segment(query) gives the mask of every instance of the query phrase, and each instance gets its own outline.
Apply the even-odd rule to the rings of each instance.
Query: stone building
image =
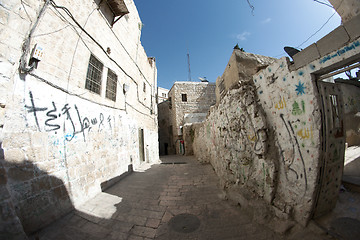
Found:
[[[160,154],[192,154],[192,143],[185,141],[184,136],[190,133],[184,130],[188,126],[188,131],[191,131],[190,125],[196,123],[204,121],[206,116],[208,113],[210,106],[214,105],[216,101],[215,92],[215,83],[203,82],[175,82],[169,92],[169,97],[167,101],[159,105],[159,136]]]
[[[322,81],[336,74],[357,68],[360,61],[360,28],[359,1],[330,1],[335,6],[335,2],[342,4],[334,9],[341,9],[340,14],[343,20],[343,24],[315,43],[293,56],[293,63],[286,57],[268,62],[264,59],[256,59],[248,54],[235,49],[222,77],[217,80],[218,103],[210,109],[209,117],[195,130],[194,148],[195,154],[199,160],[211,163],[219,177],[222,185],[230,198],[236,201],[243,207],[253,207],[255,218],[283,232],[292,227],[296,222],[305,225],[312,219],[329,212],[335,207],[341,183],[344,164],[345,139],[344,110],[343,93],[340,84]],[[255,60],[252,69],[253,73],[243,74],[241,61]]]
[[[154,58],[148,58],[140,42],[141,28],[142,24],[133,0],[79,1],[55,0],[14,0],[0,2],[0,139],[1,145],[0,158],[0,239],[23,239],[25,235],[33,232],[55,220],[93,197],[114,180],[131,169],[147,162],[151,163],[158,162],[158,133],[156,96],[157,90],[157,70]]]

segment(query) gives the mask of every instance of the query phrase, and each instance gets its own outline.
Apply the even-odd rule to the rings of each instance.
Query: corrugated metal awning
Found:
[[[124,1],[125,0],[106,0],[107,3],[111,10],[114,14],[115,18],[117,16],[122,16],[129,13],[129,12]]]

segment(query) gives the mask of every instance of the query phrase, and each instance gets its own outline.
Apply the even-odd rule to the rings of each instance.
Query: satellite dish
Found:
[[[285,48],[284,46],[284,50],[292,59],[293,57],[293,56],[299,52],[301,51],[295,48],[286,46]]]
[[[207,81],[206,77],[201,78],[203,77],[199,77],[199,80],[202,82],[208,82],[208,79]]]

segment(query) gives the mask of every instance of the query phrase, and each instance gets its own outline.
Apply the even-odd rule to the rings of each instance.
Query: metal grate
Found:
[[[109,69],[108,72],[107,78],[106,93],[106,98],[113,100],[111,101],[116,101],[117,85],[117,76],[113,71]]]
[[[100,94],[101,88],[101,81],[103,68],[103,64],[92,55],[90,57],[87,74],[85,88],[95,93]]]

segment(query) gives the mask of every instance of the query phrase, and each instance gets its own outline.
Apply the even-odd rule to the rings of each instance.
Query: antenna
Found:
[[[187,49],[187,54],[188,68],[188,81],[191,81],[191,73],[190,62],[190,58],[189,49]]]

